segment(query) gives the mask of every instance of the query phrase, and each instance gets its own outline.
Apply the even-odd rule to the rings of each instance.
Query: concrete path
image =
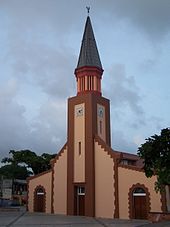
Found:
[[[95,227],[100,227],[104,226],[111,227],[129,227],[144,226],[148,227],[153,225],[153,226],[157,227],[153,224],[149,225],[147,221],[137,220],[130,220],[132,221],[127,220],[107,219],[97,218],[99,219],[87,217],[70,216],[39,213],[30,213],[23,211],[14,211],[6,212],[4,211],[0,212],[0,213],[0,227],[56,227],[54,226],[59,227],[59,226],[64,227],[64,226],[71,227],[75,226],[76,227],[81,227],[85,226],[90,227],[90,226]],[[170,226],[170,224],[170,223],[163,223],[165,224],[169,224],[169,225],[157,225],[162,227],[166,226],[166,227]]]

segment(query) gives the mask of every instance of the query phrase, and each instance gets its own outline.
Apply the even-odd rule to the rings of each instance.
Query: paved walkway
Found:
[[[11,211],[9,212],[3,211],[1,212],[0,213],[0,227],[56,227],[54,226],[59,227],[59,226],[64,227],[64,226],[71,227],[81,227],[85,226],[90,227],[90,226],[95,227],[103,227],[101,226],[110,227],[135,227],[140,226],[145,227],[143,226],[150,227],[150,226],[157,227],[155,226],[164,227],[170,227],[170,223],[163,223],[163,226],[160,222],[159,225],[155,224],[150,224],[149,225],[147,221],[137,220],[126,220],[108,219],[84,217],[74,216],[56,215],[52,214],[38,213],[31,213],[23,211]]]

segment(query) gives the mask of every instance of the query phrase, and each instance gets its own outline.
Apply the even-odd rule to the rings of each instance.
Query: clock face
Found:
[[[76,116],[83,116],[83,107],[77,107],[76,110]]]
[[[102,118],[104,114],[104,108],[100,106],[98,109],[98,116]]]

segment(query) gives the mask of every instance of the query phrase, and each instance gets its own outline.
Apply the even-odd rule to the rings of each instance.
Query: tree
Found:
[[[30,170],[29,172],[25,166],[21,166],[10,164],[11,165],[6,165],[1,167],[0,170],[0,175],[4,176],[9,179],[26,179],[30,174]]]
[[[10,163],[11,165],[18,166],[24,166],[27,168],[31,168],[33,172],[33,174],[37,174],[47,170],[50,169],[50,160],[55,157],[55,154],[50,154],[44,153],[40,156],[39,157],[36,153],[29,150],[21,150],[17,151],[13,150],[10,150],[9,154],[13,155],[12,156],[11,158],[6,157],[2,159],[1,163]]]
[[[157,182],[155,183],[155,187],[156,191],[160,191],[165,185],[170,185],[170,128],[166,128],[161,130],[161,134],[160,135],[156,135],[156,134],[146,139],[146,142],[139,147],[138,150],[138,154],[144,161],[144,170],[147,177],[152,177],[153,175],[157,175]]]

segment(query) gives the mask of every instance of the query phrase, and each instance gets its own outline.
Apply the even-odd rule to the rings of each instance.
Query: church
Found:
[[[165,193],[156,193],[154,189],[154,184],[156,180],[156,176],[150,178],[146,178],[143,168],[143,161],[136,155],[115,150],[111,148],[110,121],[110,101],[106,98],[102,96],[101,84],[103,69],[95,39],[90,17],[88,15],[86,21],[78,62],[75,72],[75,78],[77,86],[77,95],[68,99],[68,112],[67,141],[51,162],[51,169],[47,171],[28,178],[28,203],[27,207],[29,212],[41,212],[70,215],[80,215],[94,217],[132,219],[147,219],[149,212],[166,212],[166,199]]]

